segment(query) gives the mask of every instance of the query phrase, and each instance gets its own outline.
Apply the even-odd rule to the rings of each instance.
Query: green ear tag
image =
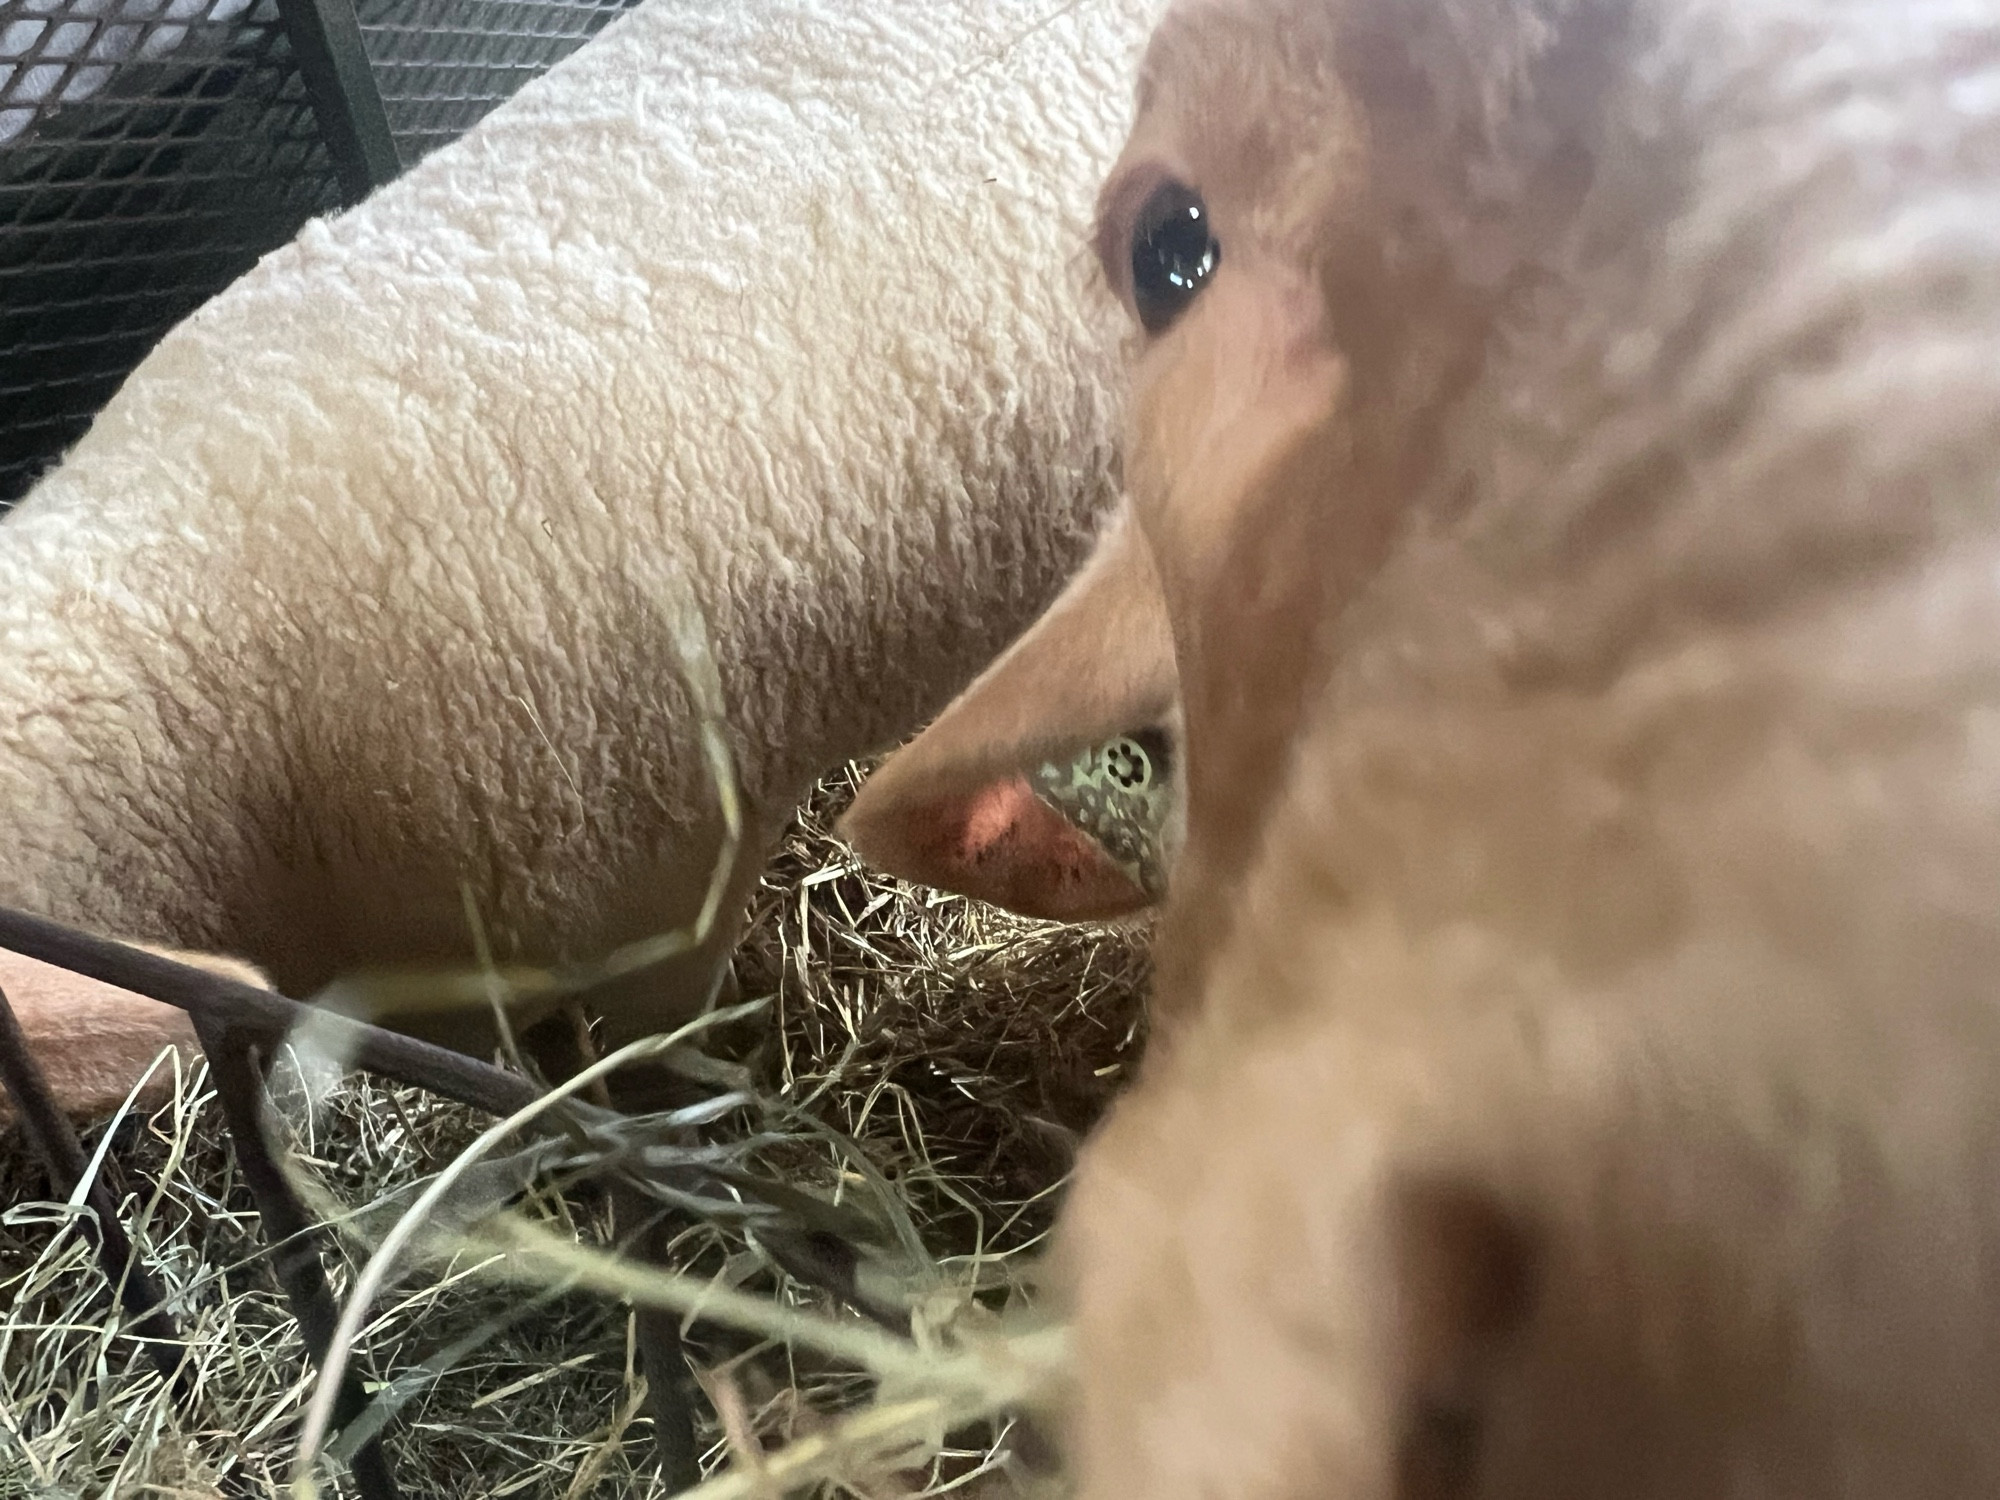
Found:
[[[1157,899],[1165,893],[1166,881],[1161,841],[1174,795],[1167,735],[1156,729],[1146,729],[1091,746],[1066,763],[1044,762],[1028,778],[1039,796],[1103,848],[1113,861],[1150,897]]]

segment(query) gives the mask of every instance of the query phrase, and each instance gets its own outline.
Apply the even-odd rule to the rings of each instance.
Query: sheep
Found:
[[[1094,187],[1130,118],[1119,88],[1158,9],[1151,1],[762,1],[750,6],[647,5],[356,209],[315,223],[167,335],[65,459],[0,527],[0,901],[123,937],[241,958],[297,997],[357,972],[469,965],[478,933],[501,964],[577,964],[693,922],[728,840],[684,660],[686,600],[706,637],[746,823],[716,923],[695,951],[593,995],[612,1042],[668,1023],[702,1001],[762,855],[816,775],[893,742],[945,702],[1045,603],[1082,555],[1115,488],[1116,328],[1090,296],[1082,237]],[[478,1012],[389,1018],[452,1045],[488,1045]]]
[[[1961,1496],[2000,1487],[2000,589],[2000,19],[1960,0],[1182,0],[1150,43],[1133,137],[1102,193],[1097,247],[1137,324],[1125,477],[1170,624],[1181,701],[1186,835],[1156,939],[1155,1039],[1140,1077],[1084,1152],[1057,1236],[1076,1359],[1065,1424],[1081,1496]],[[1133,663],[1085,618],[1041,642],[1066,704],[1115,720]],[[992,762],[1065,731],[967,696],[950,712]]]

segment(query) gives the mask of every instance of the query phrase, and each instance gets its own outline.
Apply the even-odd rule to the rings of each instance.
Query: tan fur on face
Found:
[[[1456,74],[1448,41],[1414,37],[1395,5],[1284,6],[1188,5],[1167,18],[1147,57],[1134,136],[1101,195],[1097,247],[1112,286],[1128,296],[1131,223],[1151,188],[1173,178],[1199,187],[1224,250],[1214,285],[1135,361],[1127,476],[1169,600],[1187,714],[1189,835],[1181,919],[1164,929],[1160,1004],[1171,1009],[1217,940],[1228,905],[1207,890],[1230,885],[1251,853],[1304,704],[1317,682],[1327,633],[1384,560],[1412,496],[1430,480],[1447,410],[1473,377],[1496,306],[1532,274],[1539,216],[1576,193],[1574,156],[1564,139],[1533,139],[1503,163],[1506,132],[1493,121],[1537,46],[1497,35],[1491,16],[1458,15],[1459,30],[1478,40],[1493,74],[1479,86]],[[1467,162],[1458,141],[1488,138],[1482,162]]]
[[[1081,1360],[1071,1439],[1086,1498],[1972,1496],[2000,1485],[2000,339],[2000,110],[2000,25],[1971,8],[1784,0],[1248,0],[1182,7],[1151,53],[1134,140],[1105,194],[1099,244],[1112,277],[1146,181],[1175,175],[1205,195],[1223,256],[1210,288],[1137,358],[1129,476],[1171,615],[1187,722],[1188,843],[1163,926],[1163,1044],[1082,1165],[1063,1239]]]

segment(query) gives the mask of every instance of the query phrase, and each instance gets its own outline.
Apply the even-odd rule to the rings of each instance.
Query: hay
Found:
[[[736,1163],[914,1237],[916,1251],[882,1257],[901,1294],[927,1299],[929,1339],[899,1384],[861,1355],[813,1347],[811,1327],[870,1327],[780,1272],[738,1216],[688,1217],[672,1254],[689,1287],[728,1288],[800,1320],[801,1336],[771,1339],[707,1319],[689,1327],[689,1353],[720,1417],[702,1430],[705,1472],[723,1474],[731,1456],[869,1495],[910,1497],[992,1480],[1001,1447],[984,1398],[1021,1372],[983,1382],[978,1361],[1032,1344],[990,1335],[988,1309],[1045,1236],[1072,1152],[1136,1054],[1144,934],[1036,923],[871,876],[826,831],[856,782],[852,768],[822,786],[794,822],[757,891],[737,971],[744,997],[769,997],[769,1021],[735,1028],[721,1061],[756,1082],[756,1103],[731,1107],[697,1134]],[[187,1341],[191,1404],[179,1409],[113,1310],[74,1210],[53,1202],[16,1142],[0,1147],[0,1497],[284,1495],[311,1385],[201,1070],[194,1070],[156,1116],[122,1121],[105,1167]],[[405,1400],[390,1441],[406,1495],[641,1496],[665,1492],[653,1471],[629,1306],[580,1289],[526,1289],[490,1265],[493,1237],[537,1235],[536,1245],[608,1244],[615,1230],[601,1194],[539,1189],[508,1219],[390,1282],[356,1356],[370,1384],[395,1377]],[[411,1090],[356,1077],[313,1112],[289,1107],[300,1163],[340,1203],[401,1209],[414,1183],[441,1170],[491,1122]],[[344,1294],[387,1214],[350,1218],[332,1274]],[[338,1469],[323,1469],[321,1494],[350,1494]],[[922,1465],[891,1475],[884,1466],[898,1452]]]

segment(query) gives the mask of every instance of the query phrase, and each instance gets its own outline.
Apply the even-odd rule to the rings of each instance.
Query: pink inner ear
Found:
[[[1085,920],[1125,914],[1147,905],[1147,896],[1096,843],[1036,796],[1023,775],[985,784],[964,799],[932,804],[928,854],[933,868],[921,877],[936,885],[998,904],[1025,915],[1060,920]]]

